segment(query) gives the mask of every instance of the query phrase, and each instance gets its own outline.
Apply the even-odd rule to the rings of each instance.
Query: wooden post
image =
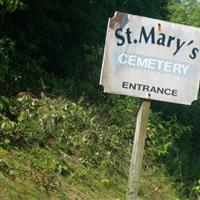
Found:
[[[137,117],[136,127],[135,131],[133,147],[132,152],[130,168],[129,173],[128,187],[127,200],[136,200],[139,187],[140,174],[141,172],[142,164],[144,149],[145,141],[146,129],[148,121],[149,112],[150,108],[150,100],[143,100],[142,104],[139,110]]]

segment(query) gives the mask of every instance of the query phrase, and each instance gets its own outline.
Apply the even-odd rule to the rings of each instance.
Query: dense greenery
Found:
[[[102,88],[98,86],[107,22],[108,17],[112,17],[115,10],[196,26],[200,26],[199,21],[200,5],[196,0],[179,2],[170,0],[109,0],[61,1],[47,0],[40,1],[18,0],[0,0],[0,89],[1,93],[0,104],[0,199],[103,199],[125,199],[128,173],[134,126],[139,105],[139,99],[107,94],[103,94]],[[153,102],[147,133],[146,146],[139,198],[150,200],[197,200],[200,196],[200,138],[199,134],[200,124],[200,99],[189,106]]]

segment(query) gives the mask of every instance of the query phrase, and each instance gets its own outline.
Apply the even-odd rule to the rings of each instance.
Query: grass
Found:
[[[102,200],[102,199],[109,200],[122,199],[124,193],[125,187],[120,185],[121,190],[116,190],[115,186],[126,182],[125,178],[115,175],[114,179],[109,182],[104,176],[100,169],[89,169],[82,167],[77,164],[72,163],[68,163],[74,170],[73,174],[63,176],[52,170],[50,168],[46,170],[42,169],[42,167],[38,165],[37,161],[41,162],[38,154],[32,155],[27,152],[11,151],[13,152],[7,152],[6,156],[1,156],[1,160],[0,165],[1,169],[0,178],[0,199],[2,200],[7,199],[18,200],[22,200],[53,199],[61,199],[65,200],[70,199],[70,200],[74,199],[81,200],[91,199]],[[47,154],[46,156],[56,160],[58,157],[56,158],[55,154],[49,155],[49,150],[43,150],[43,157],[45,151]]]
[[[119,174],[113,170],[111,175],[111,171],[101,167],[93,169],[91,168],[86,168],[77,163],[77,161],[72,158],[67,161],[73,170],[73,173],[66,175],[61,175],[48,165],[47,169],[41,166],[41,159],[44,159],[42,166],[45,163],[51,165],[51,163],[45,162],[50,158],[56,162],[56,160],[60,159],[57,152],[47,150],[46,148],[34,154],[30,152],[18,151],[4,152],[5,154],[1,156],[0,165],[1,169],[0,178],[0,200],[37,200],[41,199],[46,200],[69,200],[125,200],[126,190],[127,178]],[[164,170],[154,168],[143,172],[141,180],[141,187],[140,187],[138,200],[178,200],[178,196],[171,182],[164,172]]]

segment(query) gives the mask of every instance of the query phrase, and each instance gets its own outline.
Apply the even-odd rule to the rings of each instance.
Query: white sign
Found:
[[[105,48],[101,74],[100,84],[104,86],[104,91],[110,93],[114,93],[127,95],[150,99],[170,102],[184,104],[190,104],[197,99],[200,75],[200,29],[192,27],[159,20],[116,12],[113,18],[109,19],[108,24]]]

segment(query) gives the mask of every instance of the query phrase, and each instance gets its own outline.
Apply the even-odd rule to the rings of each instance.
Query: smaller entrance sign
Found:
[[[128,95],[143,98],[183,104],[190,104],[197,99],[200,75],[200,29],[188,26],[168,22],[160,20],[143,17],[117,12],[116,12],[113,18],[109,19],[108,24],[102,69],[100,83],[104,88],[104,92]]]

